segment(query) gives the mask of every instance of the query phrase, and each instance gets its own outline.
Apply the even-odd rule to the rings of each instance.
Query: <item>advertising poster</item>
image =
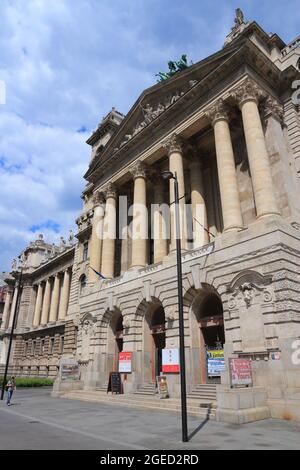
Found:
[[[220,373],[225,370],[225,366],[224,351],[223,349],[220,349],[216,350],[207,350],[207,362],[208,376],[211,377],[218,377],[222,374]]]
[[[179,373],[180,371],[179,350],[177,349],[163,349],[162,352],[162,369],[163,373]]]
[[[63,359],[63,360],[60,365],[60,372],[61,380],[66,381],[74,381],[79,380],[80,376],[80,373],[79,366],[78,362],[72,359]]]
[[[251,361],[248,359],[242,359],[230,358],[229,361],[229,368],[230,372],[231,386],[252,386],[253,382],[252,381],[252,376]]]
[[[119,372],[122,373],[131,373],[132,371],[132,352],[120,352],[119,355]]]

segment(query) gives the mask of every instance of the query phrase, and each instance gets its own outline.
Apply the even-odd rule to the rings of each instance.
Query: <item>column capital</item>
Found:
[[[281,123],[283,123],[284,112],[283,111],[283,106],[274,98],[270,96],[264,101],[262,105],[263,117],[266,119],[270,117],[274,117],[276,119]]]
[[[208,109],[205,114],[211,122],[213,126],[216,122],[220,120],[224,120],[228,121],[229,117],[228,116],[228,110],[224,100],[221,97],[217,102]]]
[[[97,191],[93,194],[92,199],[92,200],[94,207],[96,207],[100,205],[104,204],[105,200],[105,196],[103,192],[104,191]]]
[[[147,167],[145,163],[141,161],[138,161],[132,168],[131,166],[130,172],[134,178],[146,178],[147,174]]]
[[[231,94],[232,98],[233,97],[240,107],[247,101],[254,101],[258,104],[260,99],[266,96],[265,92],[261,88],[253,79],[247,78],[244,82],[236,87]]]
[[[110,198],[117,199],[117,186],[113,183],[108,183],[104,190],[104,195],[105,193],[106,200]]]
[[[183,154],[183,150],[184,142],[182,138],[182,137],[175,133],[174,133],[162,142],[162,146],[168,151],[168,155],[170,155],[170,153],[177,152]]]

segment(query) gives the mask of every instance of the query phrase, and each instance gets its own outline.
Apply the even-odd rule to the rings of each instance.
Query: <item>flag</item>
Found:
[[[100,273],[90,266],[90,270],[91,268],[101,279],[105,279],[107,278]]]

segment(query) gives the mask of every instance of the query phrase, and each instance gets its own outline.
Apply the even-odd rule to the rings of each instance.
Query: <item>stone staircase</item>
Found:
[[[144,384],[139,386],[137,390],[133,393],[136,395],[151,396],[152,396],[156,394],[156,388],[155,383],[146,383]]]
[[[97,403],[101,404],[131,407],[131,408],[150,409],[171,412],[180,413],[181,409],[181,404],[180,399],[174,398],[164,399],[160,399],[158,395],[150,394],[137,394],[139,393],[118,395],[97,390],[93,391],[81,390],[75,390],[65,393],[61,393],[59,397],[66,399],[71,399]],[[204,402],[194,397],[192,399],[188,398],[187,403],[187,411],[189,415],[200,417],[202,419],[209,419],[214,420],[216,417],[216,403]]]
[[[214,405],[216,404],[217,398],[216,385],[214,384],[197,384],[199,385],[195,385],[191,392],[187,395],[187,398],[191,400],[192,399],[197,400],[203,403],[204,404],[206,403]]]

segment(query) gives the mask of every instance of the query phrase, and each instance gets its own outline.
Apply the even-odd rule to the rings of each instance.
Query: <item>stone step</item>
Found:
[[[108,404],[113,404],[121,406],[137,407],[151,409],[157,409],[166,411],[181,412],[181,404],[179,399],[159,399],[157,396],[152,398],[133,395],[107,395],[101,392],[93,391],[72,391],[61,395],[61,398],[72,399]],[[188,414],[199,416],[207,419],[208,414],[210,419],[215,419],[215,405],[208,402],[197,402],[193,401],[192,403],[188,401],[187,404],[187,410]]]

